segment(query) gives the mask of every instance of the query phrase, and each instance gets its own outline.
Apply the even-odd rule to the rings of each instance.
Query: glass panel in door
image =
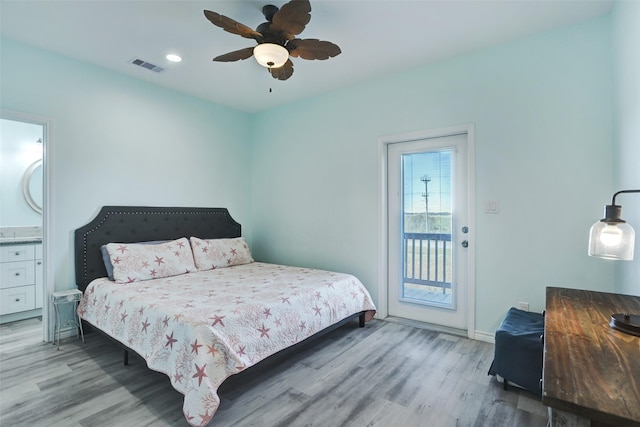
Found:
[[[434,305],[449,308],[453,306],[453,248],[451,244],[452,222],[452,167],[453,149],[448,148],[439,150],[402,154],[402,184],[403,274],[401,299],[410,302]]]

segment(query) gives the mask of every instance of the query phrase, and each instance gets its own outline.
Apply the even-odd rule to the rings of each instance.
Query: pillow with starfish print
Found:
[[[184,238],[152,245],[136,243],[108,243],[106,248],[113,266],[113,276],[116,282],[125,283],[147,280],[178,275],[196,271],[192,252],[188,240]]]
[[[245,239],[243,237],[223,239],[202,239],[195,237],[191,237],[190,240],[196,267],[199,270],[207,270],[251,263],[254,262]]]

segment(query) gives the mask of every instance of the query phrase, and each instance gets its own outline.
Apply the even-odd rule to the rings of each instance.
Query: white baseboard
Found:
[[[476,340],[486,342],[493,344],[495,344],[495,334],[482,331],[478,331],[476,330],[473,338]]]

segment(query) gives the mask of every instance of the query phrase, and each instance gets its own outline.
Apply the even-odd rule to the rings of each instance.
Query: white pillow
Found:
[[[196,267],[199,270],[206,270],[250,263],[255,262],[252,258],[248,245],[243,237],[220,239],[202,239],[195,237],[191,237],[190,240]]]
[[[177,275],[196,271],[192,252],[188,240],[184,237],[176,240],[152,245],[135,243],[110,243],[105,246],[113,267],[113,276],[116,282],[127,283]]]

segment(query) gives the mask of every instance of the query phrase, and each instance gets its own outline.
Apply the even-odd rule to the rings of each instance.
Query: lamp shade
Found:
[[[283,66],[289,58],[289,52],[283,46],[271,43],[263,43],[256,46],[253,50],[253,54],[258,63],[263,66],[269,68],[278,68]]]
[[[609,222],[602,220],[594,224],[590,229],[589,246],[589,255],[602,258],[616,260],[632,260],[634,256],[635,233],[632,227],[624,221],[618,222]]]

